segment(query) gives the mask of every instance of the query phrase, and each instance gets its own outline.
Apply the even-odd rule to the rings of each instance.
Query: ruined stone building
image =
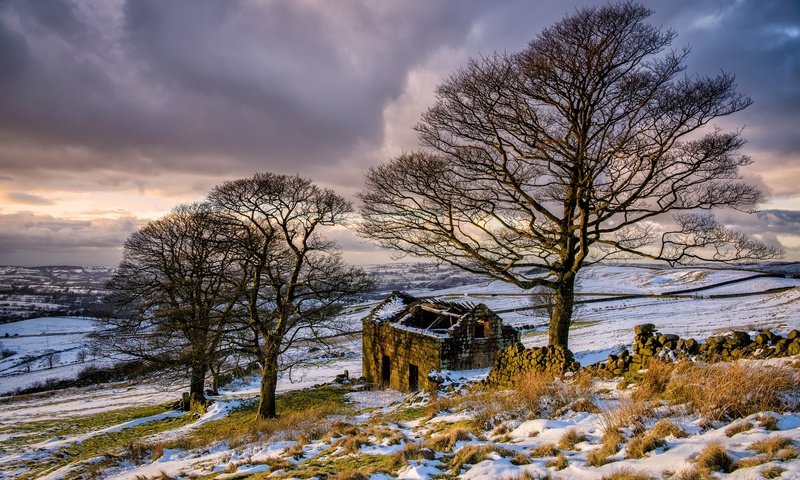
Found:
[[[432,388],[428,376],[431,371],[448,370],[461,370],[491,367],[499,350],[519,342],[520,336],[518,331],[512,327],[504,325],[499,317],[483,304],[473,305],[444,302],[434,302],[395,292],[363,319],[363,374],[367,382],[403,391],[412,391]]]

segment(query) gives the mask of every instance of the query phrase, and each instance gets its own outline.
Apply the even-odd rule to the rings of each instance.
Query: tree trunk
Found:
[[[206,374],[208,369],[207,365],[196,364],[198,365],[193,365],[190,378],[190,397],[195,400],[205,401],[204,391]]]
[[[217,395],[219,390],[220,374],[219,367],[215,369],[215,368],[211,367],[212,383],[211,388],[211,392],[215,395]]]
[[[575,275],[574,274],[562,278],[554,292],[554,304],[549,326],[548,335],[548,341],[549,345],[558,345],[568,349],[568,342],[569,328],[574,306],[574,297]]]
[[[278,347],[270,344],[271,340],[267,340],[267,344],[265,347],[265,354],[262,363],[262,373],[259,404],[257,411],[257,419],[261,420],[271,418],[276,418],[276,389],[278,373]]]

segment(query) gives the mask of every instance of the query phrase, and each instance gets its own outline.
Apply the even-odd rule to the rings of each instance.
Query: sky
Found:
[[[434,87],[471,57],[520,50],[543,29],[579,8],[603,3],[571,0],[511,1],[451,0],[217,0],[0,0],[0,265],[114,265],[119,261],[124,240],[139,226],[162,215],[179,203],[201,200],[214,184],[264,171],[302,175],[351,198],[362,186],[364,170],[419,145],[412,127],[434,99]],[[753,98],[753,106],[717,123],[724,128],[742,128],[748,142],[743,151],[755,160],[743,175],[764,190],[767,199],[756,216],[721,212],[718,219],[786,248],[788,260],[800,259],[800,3],[796,0],[649,0],[642,2],[654,10],[651,22],[679,33],[673,47],[691,46],[688,72],[714,75],[723,70],[735,74],[740,90]],[[390,256],[345,231],[332,232],[351,262],[372,263],[388,260]]]

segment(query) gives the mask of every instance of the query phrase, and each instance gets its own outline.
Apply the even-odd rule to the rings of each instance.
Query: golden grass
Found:
[[[531,456],[536,458],[556,456],[561,452],[554,444],[550,443],[546,443],[538,446],[531,451]]]
[[[760,472],[761,476],[766,479],[770,479],[779,478],[785,470],[785,469],[777,465],[773,465],[765,468]]]
[[[608,463],[608,457],[617,453],[620,444],[625,440],[622,434],[617,430],[608,430],[603,434],[602,443],[600,447],[590,452],[587,456],[587,463],[591,466],[598,467]]]
[[[647,369],[640,372],[636,380],[636,388],[632,394],[632,399],[647,401],[660,397],[666,389],[676,365],[655,359],[651,359],[647,365]]]
[[[695,366],[682,373],[673,375],[664,392],[664,397],[676,403],[685,404],[695,413],[716,420],[741,418],[762,411],[783,411],[792,410],[798,407],[798,402],[790,394],[796,390],[796,385],[800,384],[800,371],[783,366],[774,366],[754,365],[742,362],[722,363],[705,366]]]
[[[758,455],[741,459],[737,462],[737,468],[749,468],[761,465],[769,462],[772,460],[770,456],[761,454]]]
[[[724,473],[728,473],[734,469],[734,460],[720,443],[716,442],[708,445],[695,459],[695,464],[700,468]]]
[[[774,431],[779,429],[778,424],[778,418],[770,415],[763,415],[758,417],[758,421],[760,426],[768,430]]]
[[[549,461],[545,463],[545,466],[549,468],[553,468],[557,470],[562,470],[568,466],[568,462],[567,458],[562,454],[564,453],[559,452],[554,459]]]
[[[789,448],[796,448],[792,439],[784,436],[777,435],[752,443],[748,448],[772,457],[774,456],[781,450]]]
[[[504,448],[492,445],[467,445],[458,450],[450,461],[450,471],[457,475],[465,464],[474,465],[486,459],[490,454],[495,453],[501,456],[508,457],[513,456],[514,452]]]
[[[586,436],[582,433],[576,430],[577,429],[570,428],[563,434],[559,440],[558,447],[564,450],[570,450],[574,449],[575,445],[586,440]]]
[[[664,439],[654,436],[649,432],[646,434],[635,435],[629,442],[626,449],[627,458],[634,459],[642,458],[649,452],[665,445]]]
[[[753,428],[753,424],[750,422],[741,422],[730,425],[725,431],[726,436],[731,437],[735,436],[736,434],[745,432],[750,430]]]
[[[425,446],[435,451],[447,452],[451,451],[458,441],[467,441],[473,439],[472,435],[469,431],[462,428],[455,428],[448,432],[435,435],[425,441]]]
[[[684,438],[688,435],[673,422],[667,419],[660,419],[653,427],[650,432],[651,435],[657,438],[663,439],[670,436],[677,438]]]
[[[616,470],[610,474],[602,476],[602,480],[652,480],[655,478],[643,472],[638,472],[633,470],[629,468],[624,467]]]

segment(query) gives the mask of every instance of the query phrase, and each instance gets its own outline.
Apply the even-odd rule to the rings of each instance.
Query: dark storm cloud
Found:
[[[794,159],[783,156],[770,159],[777,162],[797,161],[800,150],[797,119],[800,114],[800,2],[789,0],[707,0],[680,2],[651,2],[655,20],[663,22],[680,33],[675,45],[689,44],[693,49],[688,62],[691,72],[716,75],[721,69],[735,74],[741,91],[750,95],[755,102],[746,112],[735,117],[731,123],[746,124],[745,135],[750,141],[750,146],[762,150],[771,150],[777,153],[793,153]]]
[[[0,149],[0,164],[7,171],[29,172],[34,169],[101,168],[134,173],[183,171],[248,172],[258,169],[299,170],[346,161],[358,144],[381,145],[384,107],[402,93],[408,72],[442,48],[458,49],[472,41],[470,54],[522,48],[541,28],[591,2],[508,2],[492,5],[482,2],[374,2],[353,0],[338,2],[262,2],[195,0],[172,1],[128,0],[120,11],[108,2],[75,3],[65,0],[38,2],[15,0],[0,3],[0,73],[4,86],[0,93],[0,135],[4,144],[28,147],[23,155]],[[800,114],[800,31],[797,1],[707,1],[697,2],[651,2],[655,21],[680,31],[679,43],[692,43],[691,69],[715,73],[723,68],[737,74],[743,89],[753,96],[757,104],[734,122],[748,124],[747,134],[755,147],[796,153],[800,147],[795,125],[788,120]],[[89,152],[66,166],[55,154],[36,155],[37,149],[81,148]]]
[[[349,193],[361,187],[363,169],[384,159],[387,130],[407,131],[417,119],[400,114],[388,130],[386,109],[404,95],[413,73],[423,71],[424,83],[443,76],[469,56],[521,49],[543,28],[584,6],[607,2],[583,0],[513,0],[501,2],[446,0],[371,1],[129,0],[114,3],[103,0],[0,0],[0,179],[19,203],[46,204],[50,195],[26,191],[26,187],[45,185],[65,190],[106,192],[134,186],[142,191],[193,191],[200,198],[213,182],[266,170],[302,174]],[[783,194],[800,194],[800,183],[788,169],[800,164],[800,2],[789,0],[643,0],[654,12],[651,22],[679,32],[674,47],[692,45],[688,73],[715,74],[722,70],[735,74],[741,90],[754,98],[754,106],[721,122],[727,128],[746,126],[744,134],[755,163],[749,173],[769,180],[764,189]],[[100,249],[116,253],[126,235],[127,214],[118,221],[85,222],[59,219],[0,217],[0,251],[34,252]],[[736,217],[749,232],[764,233],[770,217]],[[343,231],[337,234],[345,249],[361,252],[371,249]],[[394,148],[413,148],[413,134],[395,141]],[[792,225],[773,223],[777,231],[791,233]],[[410,106],[411,114],[427,105]],[[422,86],[432,92],[435,84]]]
[[[391,4],[352,1],[323,4],[292,2],[177,1],[169,2],[138,0],[128,2],[122,11],[79,15],[72,3],[56,0],[45,2],[10,1],[0,6],[0,57],[8,83],[0,94],[0,132],[6,142],[89,148],[96,153],[79,166],[136,171],[141,168],[170,171],[204,170],[217,173],[230,169],[298,169],[342,160],[359,142],[380,143],[383,106],[402,92],[407,71],[442,45],[459,45],[469,31],[476,11],[468,3],[406,2]],[[28,158],[0,152],[2,165],[12,171],[32,168]],[[39,165],[58,169],[60,164]]]

